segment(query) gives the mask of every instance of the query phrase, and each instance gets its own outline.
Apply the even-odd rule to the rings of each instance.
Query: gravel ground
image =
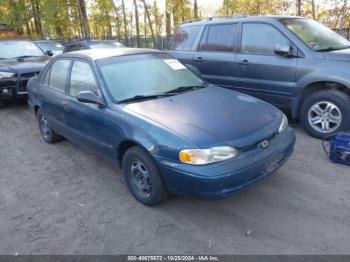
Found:
[[[211,201],[173,196],[166,202],[154,208],[145,207],[134,200],[127,190],[120,170],[112,164],[68,141],[53,145],[46,144],[40,137],[35,120],[26,105],[12,105],[0,111],[0,254],[195,254],[350,254],[350,167],[329,163],[322,151],[319,140],[311,138],[295,124],[297,139],[295,151],[291,158],[278,172],[242,193],[226,199]]]

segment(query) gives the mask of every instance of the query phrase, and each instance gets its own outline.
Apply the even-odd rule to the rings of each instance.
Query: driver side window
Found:
[[[278,30],[271,26],[266,24],[248,23],[243,24],[242,37],[242,53],[255,54],[274,55],[274,49],[276,45],[289,45],[288,39],[281,34]]]
[[[100,91],[97,85],[94,75],[90,66],[88,63],[79,61],[75,61],[72,67],[70,83],[70,95],[76,97],[77,93],[81,92],[82,91],[91,91],[95,93],[96,95],[100,95]]]

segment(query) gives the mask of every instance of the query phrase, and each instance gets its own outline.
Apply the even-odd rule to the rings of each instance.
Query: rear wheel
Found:
[[[168,193],[165,185],[163,181],[160,173],[157,168],[156,164],[147,151],[138,146],[136,146],[131,148],[124,154],[122,164],[125,180],[129,190],[136,199],[143,204],[151,206],[155,205],[159,203],[163,200],[167,198]]]
[[[307,97],[303,103],[300,112],[300,121],[307,132],[312,136],[319,138],[323,138],[327,136],[330,136],[338,132],[347,131],[350,127],[350,97],[346,94],[337,90],[327,90],[316,92]]]
[[[39,109],[37,113],[37,117],[39,129],[42,136],[45,142],[52,144],[53,143],[59,142],[63,140],[63,137],[58,134],[50,127],[47,117],[42,113],[40,109]]]

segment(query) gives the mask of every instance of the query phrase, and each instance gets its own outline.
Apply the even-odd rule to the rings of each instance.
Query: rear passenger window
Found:
[[[54,89],[58,90],[62,92],[65,92],[65,88],[68,70],[69,67],[71,62],[70,60],[56,60],[58,61],[54,62],[52,66],[50,71],[49,86]]]
[[[195,40],[201,26],[187,26],[185,27],[180,27],[172,40],[170,47],[171,50],[182,51],[191,51]]]
[[[253,23],[251,24],[244,24],[242,34],[242,52],[245,53],[261,54],[274,55],[274,49],[276,45],[285,45],[289,44],[288,39],[281,34],[278,30],[271,26],[266,24],[261,24]]]
[[[235,33],[237,28],[236,24],[220,24],[218,25],[212,25],[206,27],[201,40],[199,47],[199,51],[217,51],[226,52],[233,51],[233,45]]]
[[[96,82],[94,75],[89,64],[85,62],[75,61],[72,68],[70,83],[70,93],[72,96],[76,96],[78,92],[85,91],[91,91],[98,95],[100,94]]]

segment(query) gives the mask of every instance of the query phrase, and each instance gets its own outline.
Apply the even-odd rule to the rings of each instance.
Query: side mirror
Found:
[[[289,44],[283,45],[281,45],[277,44],[274,49],[274,53],[277,55],[285,57],[292,57],[293,55],[292,48]]]
[[[105,102],[103,98],[95,94],[94,92],[90,91],[80,91],[82,92],[78,92],[77,96],[77,100],[83,103],[90,103],[95,104],[101,106],[105,105]]]
[[[46,52],[46,55],[51,56],[55,55],[52,53],[54,52],[50,50],[46,50],[45,54]]]

